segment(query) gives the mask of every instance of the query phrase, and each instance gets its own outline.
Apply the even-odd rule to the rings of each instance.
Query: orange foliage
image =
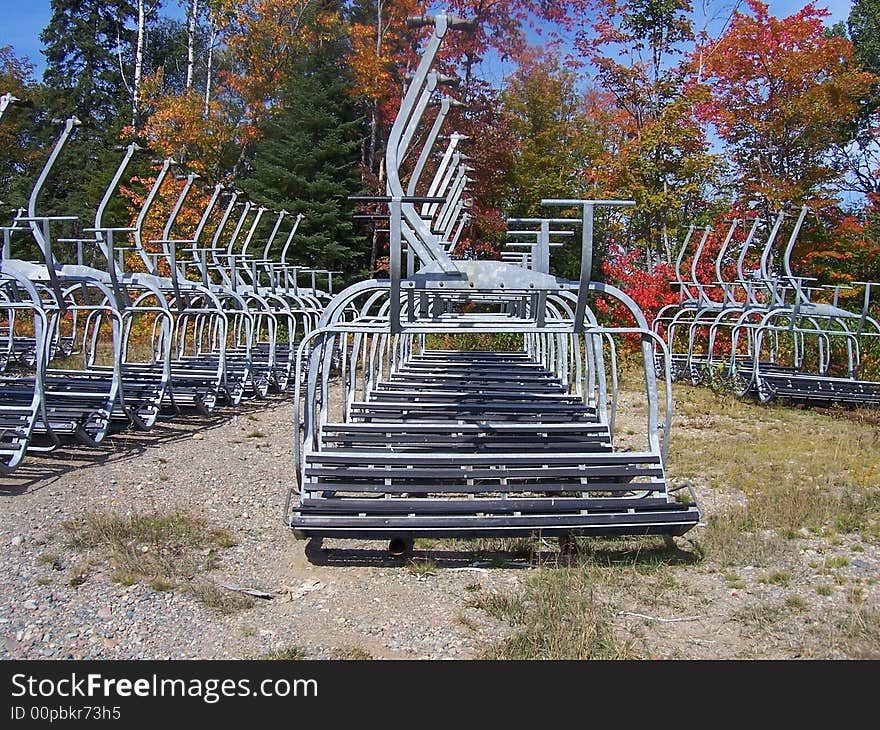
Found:
[[[236,6],[224,40],[232,58],[231,69],[220,73],[221,82],[234,92],[244,103],[248,125],[258,125],[277,100],[287,72],[298,55],[332,35],[332,31],[341,21],[338,12],[328,12],[318,0],[245,0]]]
[[[154,200],[145,219],[142,237],[143,244],[148,251],[157,252],[162,250],[162,244],[152,242],[162,239],[163,231],[166,224],[185,184],[185,180],[176,180],[170,175],[164,180],[158,195]],[[176,219],[171,235],[174,239],[185,240],[191,237],[194,233],[208,202],[208,195],[193,185]],[[121,187],[120,193],[128,202],[132,215],[133,225],[154,182],[152,177],[135,177],[126,185]],[[146,267],[138,254],[131,252],[126,259],[126,266],[129,271],[145,271]],[[168,262],[163,258],[159,258],[159,274],[165,276],[170,274]],[[189,254],[178,252],[177,256],[178,262],[189,258]]]
[[[406,27],[406,17],[421,13],[421,3],[416,0],[402,0],[393,4],[381,3],[381,12],[369,21],[353,22],[350,27],[351,51],[350,64],[353,74],[352,92],[380,107],[397,106],[401,92],[401,71],[413,57],[409,39],[414,32]]]
[[[221,99],[212,100],[205,109],[204,101],[196,91],[189,89],[180,94],[158,95],[151,97],[152,112],[143,125],[142,134],[149,142],[152,148],[164,156],[170,156],[202,175],[209,181],[216,181],[222,176],[224,167],[223,163],[230,150],[252,142],[257,136],[257,127],[243,121],[240,116]],[[161,69],[155,76],[147,79],[145,83],[145,88],[161,88]]]
[[[866,97],[877,77],[860,70],[853,61],[853,46],[846,38],[826,36],[822,20],[829,12],[810,3],[797,13],[781,20],[769,15],[767,5],[757,0],[746,0],[751,14],[736,12],[726,32],[705,52],[704,69],[714,97],[707,108],[723,139],[730,144],[741,171],[744,192],[753,199],[764,199],[775,205],[803,201],[814,194],[829,195],[829,186],[840,174],[825,163],[824,155],[832,144],[840,141],[845,122],[855,117],[860,100]]]

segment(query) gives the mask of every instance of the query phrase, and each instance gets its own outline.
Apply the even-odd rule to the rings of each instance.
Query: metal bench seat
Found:
[[[396,380],[419,384],[428,385],[439,382],[460,383],[464,385],[472,384],[476,385],[497,383],[506,385],[527,387],[536,386],[556,386],[561,385],[560,377],[544,373],[525,374],[521,373],[510,374],[505,372],[491,373],[484,370],[469,371],[463,370],[451,372],[447,370],[441,374],[435,371],[412,371],[404,366],[397,369],[389,378],[392,382]]]
[[[445,388],[438,384],[416,390],[404,383],[393,384],[381,383],[370,391],[370,402],[380,401],[384,398],[392,399],[404,395],[412,402],[456,402],[465,404],[474,403],[484,403],[494,405],[519,402],[531,403],[533,402],[583,405],[580,399],[565,392],[532,391],[510,387],[504,389],[500,386],[493,387]]]
[[[486,418],[525,421],[539,424],[556,419],[564,419],[572,421],[594,421],[596,416],[594,408],[576,404],[562,404],[542,403],[537,406],[531,403],[503,403],[491,402],[470,404],[461,402],[421,401],[400,400],[396,402],[392,401],[378,401],[354,402],[350,404],[349,409],[352,418],[367,422],[391,420],[435,420],[443,418],[453,421],[482,420]]]
[[[33,367],[35,358],[36,348],[36,342],[34,338],[28,337],[15,336],[10,340],[7,336],[0,340],[0,373],[4,372],[10,364],[22,365],[28,367]]]
[[[357,450],[374,450],[402,452],[424,451],[431,452],[460,448],[476,452],[508,453],[512,450],[540,451],[553,453],[562,452],[611,451],[613,446],[606,426],[593,433],[578,433],[573,435],[522,433],[515,433],[493,430],[460,432],[460,427],[446,423],[441,433],[428,433],[410,432],[403,429],[389,430],[381,423],[373,431],[359,432],[343,427],[327,430],[334,424],[327,424],[322,429],[322,443],[329,448],[345,448]]]
[[[681,535],[694,527],[698,520],[692,506],[667,503],[664,507],[647,507],[639,511],[635,507],[585,514],[535,514],[505,515],[479,514],[455,516],[436,516],[416,513],[408,516],[383,516],[298,513],[292,523],[294,534],[303,539],[311,537],[330,537],[360,539],[411,539],[419,537],[446,538],[461,538],[495,536],[506,537],[530,537],[538,534],[568,539],[574,535],[600,537],[638,534]]]
[[[0,473],[9,473],[14,470],[25,456],[36,416],[36,409],[33,399],[35,383],[31,380],[30,387],[23,387],[22,379],[12,379],[15,388],[7,387],[8,380],[0,377]]]
[[[797,372],[768,372],[761,369],[760,374],[761,387],[776,397],[801,402],[821,404],[834,403],[861,406],[880,406],[880,382],[808,374]]]

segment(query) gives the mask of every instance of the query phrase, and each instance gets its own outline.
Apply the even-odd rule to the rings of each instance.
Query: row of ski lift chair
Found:
[[[418,67],[412,76],[386,146],[387,195],[359,201],[388,207],[389,279],[358,282],[336,295],[298,348],[295,384],[296,421],[302,430],[295,442],[296,482],[289,491],[284,514],[295,535],[320,548],[325,538],[386,539],[393,554],[407,554],[417,537],[557,537],[562,547],[571,548],[577,535],[682,534],[698,523],[701,514],[693,491],[679,491],[667,483],[665,468],[671,421],[671,386],[666,376],[665,423],[661,423],[661,394],[654,368],[655,352],[665,359],[667,350],[632,299],[612,285],[590,281],[594,208],[633,204],[629,201],[544,200],[545,205],[578,212],[576,217],[509,221],[513,231],[528,230],[528,251],[513,260],[467,260],[453,257],[467,203],[450,202],[458,188],[437,181],[467,177],[467,168],[448,173],[454,153],[447,147],[436,162],[439,172],[427,187],[420,182],[448,106],[443,100],[405,183],[400,177],[440,77],[431,67],[447,31],[470,28],[470,23],[444,13],[411,19],[410,25],[430,28]],[[618,447],[615,432],[617,397],[616,341],[627,335],[638,338],[643,361],[645,429],[643,449]],[[582,254],[580,280],[566,280],[550,274],[550,246],[561,229],[581,234]],[[596,295],[616,299],[632,314],[632,327],[600,326],[592,300]],[[442,348],[437,337],[481,334],[504,346],[477,350]],[[342,352],[338,382],[331,366],[332,352]],[[449,135],[451,145],[462,135]]]
[[[280,211],[261,255],[249,255],[261,219],[268,211],[219,184],[214,187],[191,238],[172,239],[176,220],[199,176],[183,173],[173,159],[164,159],[132,227],[113,227],[103,223],[105,212],[139,147],[129,144],[95,214],[94,226],[82,229],[83,238],[54,238],[52,225],[77,223],[77,216],[47,216],[37,212],[41,193],[79,121],[73,118],[64,121],[64,128],[30,194],[28,208],[18,211],[10,225],[3,227],[0,290],[0,473],[10,473],[20,465],[28,451],[52,451],[67,440],[96,447],[114,425],[149,430],[161,419],[187,411],[210,414],[220,402],[236,405],[244,398],[289,390],[297,341],[314,327],[332,293],[332,272],[289,265],[286,258],[302,216],[282,235],[286,211]],[[158,241],[143,241],[144,224],[169,176],[184,182]],[[24,239],[36,242],[42,261],[30,261],[13,257]],[[271,258],[272,247],[286,235],[279,260]],[[215,211],[221,216],[209,241],[207,231]],[[327,276],[327,290],[317,288],[318,276]],[[62,261],[61,249],[71,251],[71,264]],[[310,274],[312,286],[302,286],[298,278]],[[131,271],[133,258],[144,271]]]
[[[663,335],[671,354],[671,379],[691,381],[694,385],[720,381],[733,387],[740,397],[757,397],[762,403],[777,399],[821,405],[834,403],[853,406],[880,406],[880,382],[861,377],[864,350],[877,347],[880,325],[871,313],[872,296],[879,284],[859,281],[849,285],[818,286],[815,279],[794,274],[790,259],[809,209],[803,205],[795,216],[781,210],[772,221],[732,219],[713,264],[716,281],[709,283],[700,282],[697,275],[712,228],[689,228],[675,263],[675,274],[680,296],[679,301],[660,310],[653,324],[654,332]],[[841,294],[844,289],[861,289],[861,306],[858,311],[841,307]],[[792,225],[781,257],[773,252],[786,221]],[[692,255],[689,281],[681,269],[694,240],[699,240]],[[733,243],[738,226],[745,228],[738,253]],[[758,266],[747,267],[747,260],[761,247]],[[735,267],[736,279],[727,282],[723,273]],[[657,359],[657,373],[665,372],[665,363]],[[758,241],[763,230],[767,234],[761,245]]]

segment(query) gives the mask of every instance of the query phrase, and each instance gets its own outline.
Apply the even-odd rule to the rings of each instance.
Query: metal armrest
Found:
[[[75,221],[79,220],[79,216],[32,216],[34,217],[26,216],[16,216],[15,220],[27,222],[50,221],[65,221],[63,220]]]

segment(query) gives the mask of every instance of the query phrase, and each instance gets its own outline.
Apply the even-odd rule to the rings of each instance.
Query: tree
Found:
[[[527,61],[508,81],[501,98],[506,127],[511,135],[514,152],[506,178],[507,185],[505,206],[513,215],[536,215],[542,212],[540,200],[547,197],[578,197],[585,189],[584,173],[594,159],[596,148],[589,149],[590,141],[585,133],[581,102],[575,87],[575,73],[562,68],[560,59],[551,57]]]
[[[325,24],[335,24],[338,20],[337,3],[323,0],[245,0],[234,7],[226,33],[225,41],[229,58],[228,66],[224,73],[224,84],[236,93],[243,102],[249,123],[258,126],[264,116],[270,112],[284,86],[286,76],[301,54],[320,42]]]
[[[150,101],[143,134],[155,147],[188,164],[214,181],[239,174],[261,132],[261,125],[280,100],[281,89],[299,54],[320,40],[322,24],[337,13],[333,4],[312,0],[290,3],[279,0],[247,0],[236,5],[229,0],[204,0],[202,5],[190,4],[186,28],[181,23],[169,35],[169,50],[159,60],[163,61],[145,81],[145,95]],[[204,31],[204,92],[195,86],[195,69],[189,64],[198,42],[193,37],[194,14],[201,6],[207,15],[208,27]],[[217,63],[215,49],[221,32],[224,43],[221,64]]]
[[[869,197],[876,196],[880,191],[880,140],[877,133],[880,128],[880,55],[880,42],[877,38],[877,33],[880,28],[880,4],[874,0],[855,0],[846,24],[840,23],[831,30],[842,39],[849,33],[853,47],[855,61],[874,75],[871,91],[860,99],[858,111],[852,118],[843,120],[841,139],[836,143],[833,157],[835,166],[845,171],[844,189]]]
[[[628,239],[644,251],[649,272],[663,251],[668,262],[674,254],[671,243],[688,224],[703,220],[712,213],[706,198],[723,173],[719,157],[710,153],[706,132],[695,113],[701,101],[699,91],[692,87],[693,69],[685,52],[692,47],[694,39],[690,0],[592,0],[594,22],[577,34],[577,47],[596,69],[598,84],[606,93],[593,96],[593,101],[612,102],[617,114],[601,109],[599,116],[608,125],[602,134],[607,151],[595,170],[596,183],[607,194],[634,199],[638,206],[629,218]]]
[[[0,221],[7,222],[10,211],[25,204],[27,197],[26,181],[31,179],[40,160],[36,130],[31,109],[19,110],[14,106],[6,111],[0,123],[0,148],[4,151],[0,159]],[[34,66],[25,58],[17,57],[10,46],[0,46],[0,95],[9,93],[34,107],[39,107],[42,91],[33,79]]]
[[[614,0],[592,0],[594,19],[590,31],[581,31],[577,36],[577,47],[596,67],[599,84],[615,96],[618,106],[630,116],[637,131],[641,130],[660,114],[664,107],[679,95],[687,69],[677,61],[683,56],[684,44],[690,44],[695,39],[689,14],[691,7],[690,0],[629,0],[619,3]]]
[[[132,118],[132,127],[137,130],[140,122],[141,100],[141,95],[144,72],[145,45],[147,40],[147,25],[154,18],[162,0],[136,0],[136,18],[134,46],[132,80],[131,84],[126,84],[131,96]]]
[[[76,132],[43,195],[41,202],[43,212],[79,215],[86,225],[116,166],[120,153],[114,149],[122,136],[129,136],[134,102],[133,83],[137,51],[137,6],[129,0],[52,0],[52,13],[49,23],[41,35],[47,63],[43,81],[47,88],[46,101],[52,116],[60,118],[76,115],[84,124]],[[45,123],[40,130],[44,158],[57,136],[56,126]],[[124,211],[113,211],[121,216]]]
[[[409,61],[413,61],[412,33],[406,26],[406,18],[419,12],[420,6],[419,0],[400,0],[394,3],[383,0],[355,0],[349,13],[350,27],[350,46],[349,65],[352,71],[352,82],[349,92],[366,111],[369,122],[369,135],[362,154],[362,162],[376,177],[380,185],[384,185],[384,171],[380,168],[385,159],[381,151],[381,140],[385,138],[395,118],[402,94],[403,76]]]
[[[52,17],[40,37],[45,46],[44,53],[47,63],[43,81],[55,91],[54,112],[59,115],[78,114],[81,118],[111,125],[125,105],[128,96],[125,92],[125,75],[131,64],[133,35],[131,29],[136,13],[131,0],[51,0]]]
[[[186,88],[187,66],[187,29],[184,23],[174,18],[160,17],[152,27],[145,55],[145,84],[151,87],[144,90],[147,116],[156,94],[179,94]],[[151,81],[161,69],[161,83],[158,87]]]
[[[841,172],[829,163],[829,150],[846,140],[845,123],[857,115],[860,101],[870,92],[872,75],[858,68],[850,41],[825,34],[822,20],[829,13],[810,4],[795,14],[781,20],[769,15],[767,6],[758,0],[747,0],[749,13],[736,12],[728,28],[705,59],[705,70],[712,97],[708,110],[736,165],[739,191],[742,199],[771,207],[832,200]]]
[[[365,130],[364,123],[348,93],[350,81],[346,60],[348,52],[341,26],[337,26],[335,34],[326,36],[310,53],[300,57],[284,86],[278,107],[262,129],[262,137],[256,145],[250,172],[241,185],[255,200],[279,210],[284,208],[294,215],[302,213],[305,217],[299,229],[291,258],[297,262],[333,269],[343,269],[348,274],[366,271],[369,261],[369,250],[364,238],[355,233],[351,216],[355,207],[347,198],[362,191],[361,169],[359,165],[360,149]]]
[[[855,58],[864,68],[876,74],[880,74],[880,2],[876,0],[854,0],[847,22],[846,27],[855,50]]]

